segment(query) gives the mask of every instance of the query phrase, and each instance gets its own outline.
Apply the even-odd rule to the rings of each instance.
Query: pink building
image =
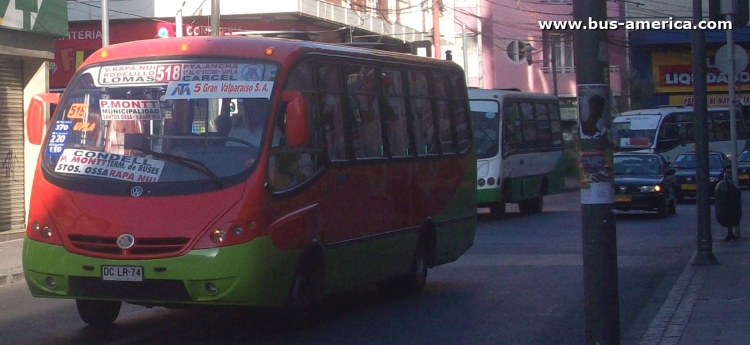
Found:
[[[461,28],[455,30],[460,33],[465,24],[467,41],[476,44],[479,51],[478,67],[468,67],[468,82],[470,86],[484,88],[515,88],[525,91],[547,93],[554,93],[556,84],[557,94],[561,96],[566,107],[565,114],[570,120],[575,120],[576,68],[574,57],[573,31],[541,30],[539,21],[573,21],[573,9],[571,0],[543,0],[534,2],[515,0],[501,0],[483,1],[457,1],[456,21]],[[626,36],[624,27],[609,33],[610,86],[616,102],[615,107],[621,109],[627,104],[626,67],[627,69]],[[608,20],[621,22],[623,17],[621,8],[622,2],[608,2]],[[530,47],[532,58],[529,65],[526,54]],[[557,67],[553,68],[553,55]]]

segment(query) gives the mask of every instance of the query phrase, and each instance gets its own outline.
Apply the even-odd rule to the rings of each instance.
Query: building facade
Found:
[[[67,34],[67,13],[65,0],[0,0],[0,159],[2,171],[0,175],[0,233],[8,231],[23,230],[25,226],[30,188],[39,148],[26,144],[24,127],[25,109],[32,96],[38,93],[48,91],[48,61],[54,57],[54,39]]]

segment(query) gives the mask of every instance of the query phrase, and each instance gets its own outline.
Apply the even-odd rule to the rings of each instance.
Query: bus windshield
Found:
[[[211,180],[219,185],[222,178],[239,174],[253,167],[260,153],[260,147],[270,115],[270,97],[278,67],[274,64],[256,61],[208,60],[126,63],[90,67],[83,71],[70,84],[54,115],[48,139],[43,154],[43,167],[53,174],[80,179],[115,180],[145,183]]]
[[[471,101],[471,112],[473,120],[473,131],[476,138],[477,159],[481,159],[494,157],[498,154],[500,145],[499,131],[500,125],[500,116],[498,116],[498,104],[494,101]]]
[[[639,115],[637,116],[626,116],[615,118],[613,125],[613,130],[614,142],[618,149],[623,151],[628,150],[637,150],[651,147],[655,141],[660,115]]]

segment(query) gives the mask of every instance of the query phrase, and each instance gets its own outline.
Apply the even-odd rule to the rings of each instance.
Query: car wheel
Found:
[[[94,327],[103,327],[111,325],[117,318],[119,314],[122,302],[118,301],[105,301],[83,300],[76,300],[76,305],[80,318],[87,324]]]

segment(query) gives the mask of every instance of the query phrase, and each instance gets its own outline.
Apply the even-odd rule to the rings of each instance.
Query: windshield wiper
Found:
[[[148,149],[137,147],[132,147],[144,153],[152,155],[175,163],[199,172],[203,173],[208,177],[210,181],[216,185],[218,189],[223,189],[223,185],[221,181],[210,168],[203,163],[197,160],[185,157],[164,153],[158,152]]]

